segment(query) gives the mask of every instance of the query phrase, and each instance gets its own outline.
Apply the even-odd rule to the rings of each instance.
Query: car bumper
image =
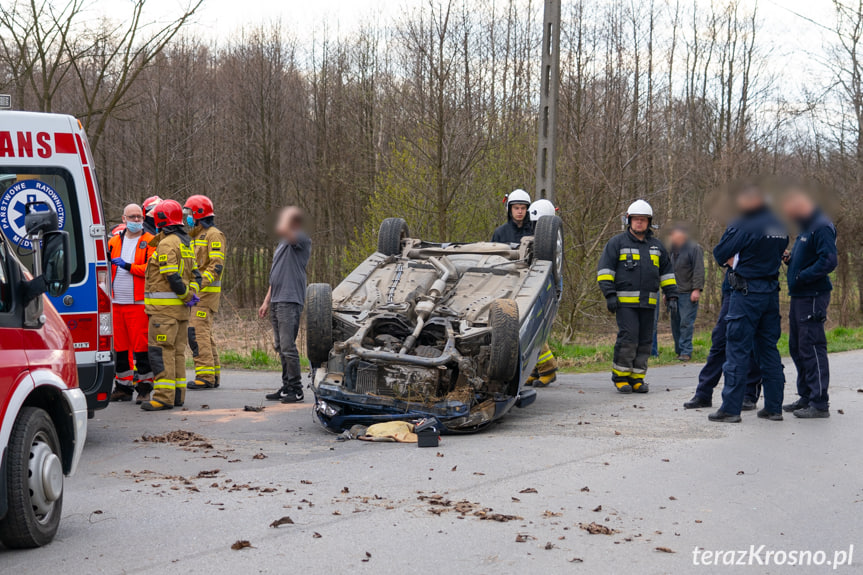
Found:
[[[73,445],[74,445],[72,460],[67,475],[70,476],[74,474],[76,470],[82,454],[87,434],[88,407],[86,395],[79,389],[75,388],[66,390],[62,392],[68,408],[72,416]]]
[[[113,361],[78,365],[79,386],[86,398],[88,409],[92,411],[103,409],[107,407],[110,401],[110,395],[112,390],[115,373],[115,365]]]

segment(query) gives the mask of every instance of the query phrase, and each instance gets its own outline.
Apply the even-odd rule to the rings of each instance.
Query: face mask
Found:
[[[187,227],[192,228],[195,226],[195,222],[194,218],[190,215],[186,215],[185,218],[185,222]]]
[[[142,231],[143,227],[143,222],[134,222],[130,221],[126,223],[126,230],[132,234],[136,234],[141,231]]]

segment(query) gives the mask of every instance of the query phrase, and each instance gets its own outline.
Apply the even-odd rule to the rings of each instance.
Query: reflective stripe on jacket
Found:
[[[155,249],[147,264],[146,273],[146,291],[144,299],[146,312],[150,315],[160,315],[182,320],[189,318],[189,309],[182,304],[200,289],[197,278],[201,276],[197,269],[194,252],[185,234],[172,233],[168,234],[163,233],[156,236],[151,242]],[[183,293],[177,294],[170,279],[176,274],[182,281]]]
[[[597,271],[597,280],[604,297],[616,295],[621,305],[629,307],[654,307],[658,303],[660,289],[668,296],[678,296],[672,262],[663,244],[649,230],[644,240],[640,240],[627,230],[611,238],[605,247],[599,261]]]
[[[221,284],[224,273],[226,247],[226,235],[214,226],[207,228],[196,224],[190,235],[198,268],[201,273],[200,291],[199,296],[201,300],[200,305],[217,312],[220,302]]]
[[[138,239],[135,252],[134,261],[130,262],[131,268],[129,271],[133,278],[133,290],[135,303],[144,300],[145,288],[145,279],[147,264],[155,248],[149,244],[154,239],[152,235],[143,231],[141,235]],[[108,246],[108,261],[114,258],[121,257],[123,240],[126,232],[124,231],[119,234],[113,236],[109,239]],[[111,265],[112,273],[112,285],[117,272],[117,266]],[[112,298],[113,296],[113,286],[112,288]]]

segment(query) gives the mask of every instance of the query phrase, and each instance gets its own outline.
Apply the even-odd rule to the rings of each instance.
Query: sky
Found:
[[[309,38],[312,30],[320,31],[322,23],[326,23],[329,34],[348,35],[363,23],[386,23],[406,9],[425,5],[429,0],[205,0],[190,30],[204,38],[222,39],[230,36],[242,27],[278,20],[299,39]],[[742,0],[752,6],[756,3],[764,25],[759,32],[759,46],[769,51],[769,71],[789,82],[797,90],[809,81],[823,83],[825,71],[818,63],[827,58],[829,44],[834,40],[829,29],[836,23],[831,0]],[[167,19],[180,13],[189,0],[148,0],[149,20]],[[91,0],[89,8],[93,15],[103,15],[120,20],[127,14],[130,0]],[[532,0],[539,11],[543,0]],[[655,0],[659,3],[676,0]],[[683,3],[695,0],[679,0]]]

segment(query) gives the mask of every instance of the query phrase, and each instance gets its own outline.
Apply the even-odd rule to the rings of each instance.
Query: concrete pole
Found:
[[[555,181],[559,88],[561,0],[545,0],[543,24],[541,83],[538,129],[538,142],[536,164],[536,199],[544,198],[554,202],[555,194]]]

